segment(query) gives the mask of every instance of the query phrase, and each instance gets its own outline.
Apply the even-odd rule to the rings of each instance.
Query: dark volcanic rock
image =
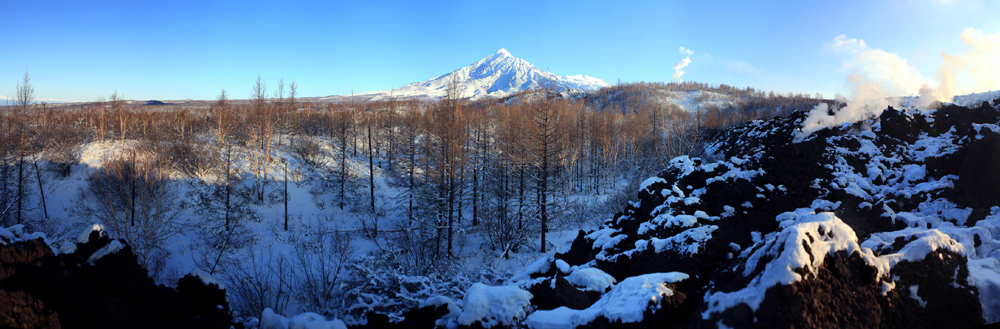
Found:
[[[128,246],[104,256],[91,265],[86,261],[95,251],[114,243],[95,230],[87,244],[78,244],[76,253],[56,256],[41,239],[22,241],[0,246],[0,310],[10,306],[14,312],[0,312],[0,324],[14,322],[23,327],[114,328],[229,328],[231,320],[223,291],[186,280],[181,285],[182,293],[170,288],[156,285],[139,265]]]
[[[435,322],[440,318],[449,313],[447,305],[438,305],[436,306],[428,306],[409,311],[405,315],[403,320],[396,324],[397,328],[435,328]]]
[[[570,248],[566,253],[557,253],[555,258],[561,259],[573,266],[580,265],[594,259],[596,252],[590,248],[587,240],[585,237],[587,232],[580,230],[576,238],[574,239]]]
[[[881,131],[886,135],[899,140],[909,143],[915,142],[919,136],[921,123],[917,122],[911,117],[897,110],[890,107],[881,113],[879,117],[879,122],[881,127]]]
[[[965,327],[985,324],[983,308],[967,264],[973,255],[957,253],[952,248],[979,248],[979,258],[992,251],[984,246],[1000,247],[998,240],[985,241],[978,232],[997,226],[1000,200],[1000,133],[1000,111],[988,104],[972,109],[940,104],[930,111],[888,109],[870,121],[824,129],[797,143],[792,138],[806,115],[801,113],[768,121],[756,121],[716,134],[708,149],[723,160],[712,164],[681,156],[637,193],[639,201],[630,205],[595,232],[581,232],[568,251],[555,256],[573,265],[598,268],[620,280],[647,273],[677,271],[692,276],[676,285],[677,290],[689,297],[682,304],[668,309],[674,319],[683,318],[681,326],[712,328],[721,323],[731,327],[834,327]],[[719,306],[712,301],[731,293],[735,296],[763,295],[759,304],[729,300],[730,306]],[[800,278],[783,284],[759,285],[762,280],[793,274]],[[649,314],[641,324],[617,324],[622,327],[664,325],[651,319],[663,315]],[[595,328],[616,327],[600,316],[586,326]],[[805,234],[802,241],[788,240],[797,234]],[[975,226],[982,219],[990,219],[986,227]],[[798,265],[796,257],[808,257],[804,265]],[[905,256],[920,261],[894,261]]]
[[[967,154],[961,165],[959,172],[958,188],[962,190],[969,204],[987,207],[1000,204],[1000,166],[1000,134],[984,129],[981,139],[971,139],[966,148]]]
[[[554,289],[552,286],[551,281],[547,280],[533,286],[528,290],[532,295],[532,305],[542,310],[550,310],[562,306],[574,309],[585,309],[597,300],[585,292],[578,289],[571,284],[562,276],[557,276],[551,280],[555,280]]]
[[[972,109],[938,103],[927,109],[886,109],[877,117],[824,129],[796,139],[808,114],[798,113],[766,121],[754,121],[713,134],[705,150],[715,162],[684,156],[673,158],[668,167],[642,184],[634,201],[594,231],[581,231],[568,249],[549,264],[566,261],[559,270],[541,268],[513,283],[531,292],[535,323],[556,323],[572,316],[582,328],[714,328],[720,325],[738,328],[965,328],[1000,320],[1000,239],[1000,125],[1000,110],[987,103]],[[642,275],[671,272],[685,273],[687,278],[661,286],[673,293],[646,310],[636,300],[630,314],[643,313],[640,322],[622,322],[618,309],[594,311],[594,306],[622,296],[642,295],[644,291],[617,292],[624,281]],[[619,283],[608,291],[584,294],[565,279],[584,267],[612,276]]]
[[[960,328],[979,326],[985,324],[977,290],[969,284],[966,258],[949,251],[936,251],[930,253],[923,260],[915,262],[904,261],[897,265],[893,272],[899,277],[895,289],[890,292],[888,298],[880,300],[883,310],[883,327],[904,328],[941,328],[945,327]]]
[[[782,285],[769,288],[764,300],[755,314],[757,319],[757,326],[771,328],[783,328],[794,327],[811,328],[880,327],[881,310],[879,306],[877,295],[879,290],[875,271],[855,254],[848,256],[843,252],[838,252],[832,256],[828,256],[815,277],[788,286]]]
[[[22,291],[14,291],[0,290],[0,326],[7,328],[61,328],[58,316],[54,311],[45,309],[44,302],[36,299]]]
[[[223,328],[229,325],[232,319],[229,304],[227,300],[226,291],[217,283],[207,283],[197,276],[189,274],[179,280],[176,289],[184,303],[188,305],[195,313],[194,317],[191,320],[198,323],[198,327],[213,328]]]

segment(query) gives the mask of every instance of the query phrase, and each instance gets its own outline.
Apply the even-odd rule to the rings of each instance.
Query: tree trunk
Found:
[[[541,243],[540,252],[545,254],[546,250],[547,215],[547,201],[548,179],[548,156],[547,152],[548,146],[548,142],[543,142],[543,148],[542,169],[540,173],[541,185],[539,193],[539,198],[541,217]]]
[[[472,215],[472,226],[479,226],[478,215],[479,185],[479,177],[480,173],[485,167],[485,154],[481,153],[482,146],[482,130],[477,128],[476,142],[476,152],[475,163],[473,169],[473,183],[472,200],[473,204]],[[480,165],[481,161],[484,164]]]
[[[416,162],[415,163],[416,147],[414,139],[410,139],[409,162],[409,168],[408,172],[409,180],[408,212],[408,219],[410,224],[412,224],[413,218],[413,209],[414,189],[415,185],[414,178]]]
[[[130,197],[131,203],[131,215],[130,213],[131,221],[131,226],[135,227],[135,209],[136,211],[135,203],[136,199],[135,184],[136,176],[135,157],[134,150],[132,154],[131,167],[130,187],[131,189]]]
[[[227,145],[226,171],[225,194],[225,225],[226,231],[230,231],[230,210],[231,184],[230,186],[231,178],[231,146]]]
[[[48,219],[47,209],[42,181],[40,176],[40,172],[38,167],[37,160],[34,163],[34,167],[36,171],[36,178],[38,182],[40,196],[41,198],[41,203],[43,211],[43,215],[45,219]]]
[[[16,223],[21,225],[22,221],[21,215],[22,209],[23,185],[23,158],[19,158],[18,165],[18,174],[17,193],[16,198],[17,202]]]
[[[288,232],[288,183],[287,170],[288,164],[287,166],[287,161],[284,161],[284,193],[283,197],[284,205],[284,230]]]
[[[447,228],[448,232],[447,241],[447,254],[449,258],[453,256],[452,250],[453,238],[454,210],[455,198],[455,194],[454,177],[451,175],[449,175],[448,180],[447,196],[448,208],[448,219]]]
[[[346,193],[345,189],[347,173],[346,163],[347,147],[346,143],[347,141],[346,130],[346,126],[341,126],[341,139],[340,137],[341,146],[340,177],[339,209],[344,210],[344,200],[346,196],[345,193]]]
[[[375,203],[376,202],[374,190],[374,172],[372,143],[371,128],[370,123],[367,128],[368,145],[369,165],[369,177],[370,193],[371,203],[370,201],[372,218],[373,230],[373,240],[377,238],[378,229],[377,220],[378,222]]]

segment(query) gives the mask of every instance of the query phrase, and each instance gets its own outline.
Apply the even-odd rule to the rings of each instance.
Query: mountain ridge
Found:
[[[460,84],[459,97],[474,100],[490,97],[501,98],[522,91],[543,87],[547,81],[555,81],[555,89],[559,91],[572,90],[592,91],[611,86],[603,80],[581,74],[562,76],[543,71],[523,59],[513,56],[503,47],[495,52],[469,65],[424,81],[416,82],[390,90],[367,92],[355,95],[375,101],[392,97],[399,99],[440,99],[446,97],[449,82],[454,78]]]

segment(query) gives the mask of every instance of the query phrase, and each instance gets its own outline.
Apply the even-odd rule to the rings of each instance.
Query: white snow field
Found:
[[[553,222],[547,237],[551,245],[547,254],[538,253],[538,238],[530,238],[520,250],[506,255],[483,247],[487,242],[486,232],[464,223],[455,241],[455,259],[425,276],[408,274],[394,269],[378,269],[373,262],[385,253],[390,242],[384,232],[374,239],[365,232],[367,197],[368,158],[362,155],[347,158],[350,174],[357,182],[351,184],[345,209],[338,208],[335,189],[325,185],[334,164],[332,157],[325,157],[317,167],[311,167],[286,150],[280,149],[275,155],[288,161],[288,231],[284,230],[284,205],[282,201],[285,168],[279,163],[269,167],[264,201],[247,204],[258,217],[232,223],[242,241],[225,250],[217,248],[225,231],[219,218],[207,218],[200,213],[199,197],[210,194],[212,185],[221,179],[212,174],[192,178],[173,172],[170,181],[179,212],[173,227],[175,231],[162,245],[163,256],[149,272],[158,283],[172,286],[187,273],[195,273],[205,281],[214,281],[227,288],[234,309],[241,309],[240,288],[278,291],[281,309],[269,308],[262,314],[242,314],[245,323],[263,328],[339,328],[345,323],[363,323],[365,313],[372,309],[389,312],[392,320],[400,320],[391,310],[405,310],[437,298],[471,312],[469,305],[483,302],[464,293],[478,282],[495,283],[540,257],[566,250],[580,228],[579,222]],[[65,178],[45,168],[51,164],[40,162],[49,219],[31,224],[50,234],[18,235],[10,231],[22,229],[23,225],[0,230],[0,239],[44,237],[58,254],[75,252],[75,242],[85,242],[92,230],[104,231],[101,218],[94,218],[80,210],[89,177],[101,168],[103,161],[121,155],[121,141],[88,143],[77,148],[75,155],[79,161]],[[381,232],[399,230],[397,223],[407,218],[399,204],[401,190],[391,186],[385,172],[376,165],[374,182]],[[310,303],[300,291],[315,288],[298,286],[299,277],[307,268],[316,272],[336,266],[342,266],[340,273],[326,273],[332,294],[326,304]],[[248,173],[249,162],[237,156],[234,170],[244,176],[242,187],[249,188],[253,180]],[[123,245],[116,241],[95,254],[90,261],[120,250]],[[596,196],[570,196],[577,203],[601,203],[608,195]],[[319,143],[330,155],[335,153],[333,143],[320,138]],[[484,316],[502,323],[513,321],[504,315],[499,318],[487,311]],[[381,289],[396,290],[390,297],[371,292]],[[331,240],[336,232],[347,244],[335,245]],[[36,192],[25,203],[33,205],[41,203]],[[41,216],[41,207],[33,206],[28,211]],[[466,319],[480,315],[466,312]],[[335,256],[344,253],[346,257],[339,261]],[[253,279],[252,286],[247,286],[246,279]],[[133,142],[126,140],[125,147],[129,148]]]

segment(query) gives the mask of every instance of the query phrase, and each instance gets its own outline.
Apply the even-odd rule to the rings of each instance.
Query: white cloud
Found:
[[[851,38],[849,39],[845,34],[841,34],[834,38],[831,42],[827,43],[828,46],[837,51],[842,52],[854,52],[861,51],[867,48],[866,43],[862,40]]]
[[[679,49],[680,53],[685,55],[688,56],[692,55],[694,51],[681,46]]]

